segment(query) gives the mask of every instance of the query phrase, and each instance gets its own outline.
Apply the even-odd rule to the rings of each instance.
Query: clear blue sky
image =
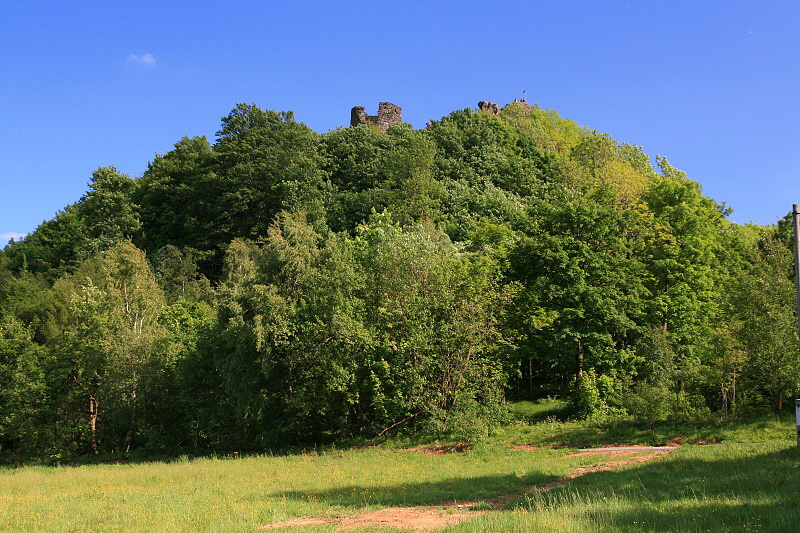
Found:
[[[350,107],[363,104],[374,115],[379,100],[400,104],[405,120],[416,127],[485,99],[504,104],[527,93],[528,100],[624,142],[641,145],[650,156],[662,155],[703,185],[705,194],[734,208],[733,221],[772,224],[800,200],[798,153],[800,139],[800,3],[781,1],[501,1],[316,2],[101,1],[43,2],[6,2],[0,15],[0,247],[14,234],[25,234],[83,195],[93,169],[110,164],[139,177],[156,153],[165,153],[183,136],[207,135],[212,142],[220,120],[238,103],[254,103],[263,109],[294,110],[296,118],[320,133],[348,124]]]

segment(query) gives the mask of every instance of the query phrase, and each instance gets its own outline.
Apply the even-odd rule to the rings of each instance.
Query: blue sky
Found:
[[[107,164],[139,177],[156,153],[165,153],[183,136],[207,135],[212,142],[221,120],[237,103],[254,103],[263,109],[294,110],[296,118],[320,133],[348,124],[350,107],[363,104],[374,115],[380,100],[401,105],[404,119],[416,127],[485,99],[504,104],[527,93],[528,100],[622,141],[641,145],[650,156],[662,155],[703,185],[706,194],[734,209],[732,221],[772,224],[800,200],[797,155],[800,138],[800,3],[780,1],[536,1],[318,2],[160,1],[123,2],[7,2],[0,15],[0,247],[11,236],[27,233],[84,194],[93,169]]]

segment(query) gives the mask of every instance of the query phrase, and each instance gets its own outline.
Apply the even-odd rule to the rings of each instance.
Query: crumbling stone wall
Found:
[[[373,124],[378,126],[381,131],[386,131],[388,127],[394,124],[398,124],[402,122],[402,109],[398,106],[388,102],[379,102],[378,116],[373,116],[367,115],[363,106],[356,106],[351,109],[351,126],[355,126],[359,124]]]

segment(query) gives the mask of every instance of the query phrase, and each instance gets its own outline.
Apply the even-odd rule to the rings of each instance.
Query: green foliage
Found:
[[[216,362],[221,369],[228,404],[245,440],[259,439],[270,442],[366,433],[373,433],[425,414],[449,413],[461,394],[487,405],[496,401],[504,381],[502,366],[488,357],[494,332],[494,316],[499,304],[491,265],[474,262],[470,256],[460,257],[442,235],[428,233],[421,227],[404,230],[385,214],[360,227],[355,238],[341,236],[324,241],[302,216],[282,214],[262,246],[236,241],[229,246],[225,281],[220,292],[222,307],[220,338],[225,356]]]
[[[323,194],[326,186],[318,135],[305,125],[295,121],[292,113],[260,110],[256,105],[239,104],[223,119],[216,143],[211,147],[205,137],[184,138],[167,154],[157,157],[148,167],[135,198],[141,205],[144,247],[151,253],[168,245],[193,248],[203,253],[203,273],[215,279],[220,276],[222,248],[234,238],[256,238],[264,236],[274,217],[283,209],[305,210],[313,220],[321,222],[324,218]]]
[[[263,111],[254,105],[239,104],[228,116],[223,118],[214,151],[218,158],[219,187],[209,206],[214,219],[222,226],[217,232],[219,236],[216,242],[225,242],[233,237],[253,238],[265,235],[275,216],[282,210],[304,210],[315,219],[324,217],[318,195],[324,183],[319,146],[319,136],[304,124],[295,122],[292,112]]]
[[[88,229],[80,214],[79,204],[72,204],[57,213],[53,219],[44,222],[30,235],[9,245],[6,250],[8,269],[18,274],[23,272],[43,274],[51,281],[74,268],[81,259],[85,258],[85,252],[88,245]]]
[[[454,112],[420,131],[402,123],[383,131],[361,126],[317,134],[288,113],[239,104],[223,119],[214,144],[203,137],[183,137],[164,155],[157,155],[139,180],[104,166],[92,173],[88,193],[0,253],[0,379],[0,452],[22,457],[69,457],[88,452],[119,454],[138,447],[179,453],[327,442],[339,438],[371,438],[433,427],[434,436],[483,442],[505,417],[504,397],[535,400],[550,396],[571,403],[575,416],[589,418],[633,416],[655,436],[660,424],[711,419],[716,412],[738,416],[770,409],[780,415],[784,402],[800,392],[800,360],[795,331],[789,219],[772,228],[735,225],[724,218],[731,211],[702,194],[701,186],[660,156],[654,165],[638,146],[621,143],[536,106],[515,101],[496,115],[467,109]]]
[[[13,317],[7,316],[0,318],[0,381],[4,384],[0,391],[0,446],[36,451],[49,448],[50,435],[46,420],[42,415],[47,402],[47,387],[44,363],[45,351],[33,341],[32,331]]]
[[[523,102],[515,102],[504,107],[500,115],[501,120],[511,125],[516,129],[531,136],[542,150],[549,153],[562,153],[570,150],[579,143],[582,136],[586,133],[587,129],[568,119],[564,119],[554,110],[543,110],[537,105],[531,106]]]
[[[450,440],[461,443],[479,444],[485,443],[490,435],[510,420],[510,414],[507,407],[497,398],[491,398],[486,401],[478,401],[470,393],[461,393],[455,399],[451,408],[447,411],[433,413],[429,423],[436,437]]]
[[[598,388],[597,377],[594,369],[590,369],[576,378],[576,382],[573,389],[573,404],[575,412],[575,416],[580,419],[589,419],[602,413],[606,407]]]
[[[7,254],[10,268],[17,273],[24,271],[43,274],[51,283],[60,276],[73,271],[80,262],[99,252],[112,247],[119,241],[131,239],[139,235],[141,227],[137,206],[133,198],[138,185],[138,181],[118,172],[115,167],[99,167],[92,175],[87,193],[77,203],[69,205],[51,220],[43,222],[33,233],[8,247]]]
[[[547,421],[554,422],[560,419],[566,419],[569,415],[569,402],[551,397],[547,397],[534,402],[528,401],[509,402],[510,412],[514,419],[531,424]]]
[[[512,274],[523,286],[517,301],[515,318],[518,330],[524,339],[520,352],[520,357],[535,358],[549,375],[545,379],[571,380],[570,376],[578,376],[584,368],[597,368],[603,373],[630,374],[635,360],[630,349],[644,318],[643,309],[648,294],[643,284],[644,269],[627,237],[632,219],[629,215],[595,202],[590,198],[566,192],[548,201],[539,202],[530,212],[531,225],[510,253]]]
[[[218,211],[217,203],[223,191],[223,181],[217,170],[217,157],[206,137],[184,138],[174,144],[174,149],[163,155],[158,155],[149,164],[135,193],[135,200],[139,206],[143,232],[142,240],[146,249],[152,251],[161,249],[168,245],[179,247],[187,246],[204,251],[214,250],[225,237],[221,235],[220,221],[214,216]]]
[[[153,253],[152,261],[157,279],[165,295],[170,302],[185,300],[192,301],[206,301],[211,299],[212,290],[209,280],[199,271],[198,258],[202,255],[195,249],[188,247],[180,249],[172,245],[168,245]]]
[[[720,207],[712,200],[701,195],[699,183],[686,179],[685,174],[671,167],[665,158],[660,158],[659,163],[663,176],[654,179],[644,198],[655,217],[656,231],[648,269],[651,273],[649,288],[653,295],[654,312],[670,334],[674,349],[683,359],[697,357],[704,348],[704,339],[711,338],[711,330],[718,312],[716,285],[716,258],[720,250],[720,236],[724,223]]]
[[[132,199],[134,190],[138,185],[138,181],[116,171],[116,167],[102,167],[92,173],[92,178],[89,184],[90,189],[85,196],[81,199],[80,212],[85,221],[91,243],[92,251],[108,249],[120,241],[129,240],[138,234],[141,225],[138,214],[138,209]]]
[[[668,420],[674,411],[675,394],[662,386],[642,382],[636,385],[623,399],[623,404],[636,423],[653,428],[655,424]]]
[[[147,402],[150,382],[159,374],[165,352],[160,344],[162,335],[157,316],[163,303],[163,297],[141,251],[127,243],[111,248],[106,255],[93,258],[82,263],[74,274],[60,278],[50,291],[50,302],[43,334],[47,357],[43,360],[47,389],[45,396],[49,402],[43,406],[39,416],[45,416],[52,431],[52,441],[42,445],[39,449],[69,450],[99,453],[101,449],[125,451],[130,447],[140,418],[141,404]]]
[[[751,265],[748,269],[729,281],[726,292],[727,307],[733,318],[730,322],[735,343],[732,349],[741,351],[743,355],[731,371],[736,371],[752,392],[754,401],[762,394],[769,399],[774,411],[780,416],[783,401],[793,399],[796,392],[800,391],[800,349],[798,345],[796,316],[790,311],[796,304],[793,279],[793,268],[790,251],[775,236],[767,234],[759,242],[757,248],[751,251]]]
[[[675,374],[674,360],[675,356],[667,334],[663,327],[652,325],[642,332],[642,337],[636,342],[635,353],[639,360],[637,376],[643,382],[662,387],[672,384]]]

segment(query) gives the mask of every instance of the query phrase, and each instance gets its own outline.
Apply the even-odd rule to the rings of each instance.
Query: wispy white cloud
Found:
[[[158,63],[156,58],[153,54],[147,53],[142,55],[134,54],[129,54],[127,58],[127,62],[147,67],[153,67]]]
[[[0,234],[0,243],[6,243],[11,239],[18,240],[21,238],[26,236],[27,235],[15,232],[8,232],[6,233]]]

